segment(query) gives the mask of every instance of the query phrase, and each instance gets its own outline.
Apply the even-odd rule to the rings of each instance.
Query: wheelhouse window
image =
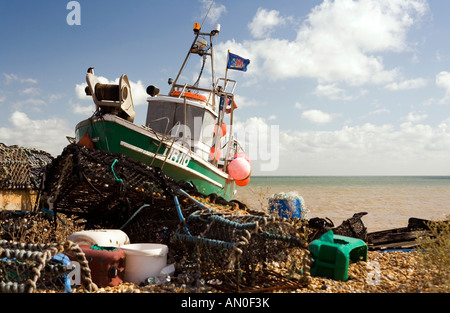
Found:
[[[153,100],[149,100],[147,114],[146,125],[155,131],[166,136],[183,138],[201,142],[207,145],[212,143],[215,121],[215,117],[212,112],[205,108],[196,106],[186,101],[186,105],[182,102],[173,102],[161,100]]]

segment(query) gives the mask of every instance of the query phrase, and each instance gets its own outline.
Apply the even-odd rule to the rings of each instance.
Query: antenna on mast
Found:
[[[206,20],[207,16],[208,16],[211,9],[214,3],[214,0],[212,0],[209,8],[207,12],[201,25],[200,29],[202,28],[204,23]]]

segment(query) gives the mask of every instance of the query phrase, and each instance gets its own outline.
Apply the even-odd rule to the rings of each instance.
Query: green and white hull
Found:
[[[161,168],[165,174],[175,179],[190,182],[195,185],[199,192],[206,194],[214,193],[228,200],[232,199],[236,190],[236,186],[235,182],[227,173],[215,166],[210,162],[206,161],[199,155],[188,149],[175,141],[166,137],[160,136],[149,128],[144,126],[139,126],[131,122],[111,114],[106,114],[100,117],[93,117],[79,123],[76,127],[76,140],[78,143],[87,131],[96,149],[116,153],[120,153],[142,162],[148,165]]]

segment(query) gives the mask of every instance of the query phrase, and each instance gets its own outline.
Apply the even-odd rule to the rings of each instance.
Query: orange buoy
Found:
[[[83,146],[89,149],[95,149],[94,143],[93,142],[90,137],[89,132],[86,131],[83,136],[78,142],[77,144],[81,146]]]
[[[247,179],[243,180],[238,180],[234,181],[237,183],[235,184],[242,187],[247,185],[250,181],[250,175]]]
[[[240,157],[245,159],[250,163],[251,163],[249,157],[246,153],[242,152],[239,152],[235,154],[234,157],[234,158],[238,158]]]
[[[224,123],[223,122],[221,128],[221,132],[220,136],[222,137],[226,135],[227,131],[227,125]],[[215,125],[214,134],[218,133],[217,132],[218,124]]]
[[[239,157],[234,159],[229,163],[228,168],[228,172],[232,178],[238,181],[246,180],[250,176],[251,172],[251,168],[250,164],[245,158]]]
[[[203,95],[198,94],[190,92],[184,92],[184,95],[185,97],[197,100],[204,101],[206,102],[207,101],[207,97]],[[174,91],[169,95],[176,97],[180,96],[181,92],[182,91],[176,90],[178,91]]]
[[[214,161],[215,160],[219,160],[221,156],[221,150],[220,147],[217,151],[217,153],[215,153],[216,149],[215,151],[215,146],[213,146],[210,151],[209,158]]]

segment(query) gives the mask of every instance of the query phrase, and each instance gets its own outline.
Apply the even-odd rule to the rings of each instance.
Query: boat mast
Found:
[[[169,95],[177,88],[184,88],[195,89],[201,91],[210,92],[210,98],[212,95],[212,105],[215,109],[215,96],[214,98],[216,88],[215,84],[214,61],[213,41],[213,37],[218,35],[220,31],[220,24],[217,24],[214,30],[209,33],[202,33],[201,30],[212,7],[214,3],[214,0],[212,0],[209,8],[203,20],[201,25],[195,22],[193,30],[196,35],[192,44],[180,69],[175,80],[172,85]],[[189,58],[192,53],[194,53],[204,57],[206,56],[210,56],[211,62],[211,76],[212,80],[211,85],[211,89],[198,88],[198,86],[187,85],[178,85],[177,83],[180,77],[183,70],[187,63]],[[205,36],[209,37],[209,47],[205,50],[199,48],[199,36]]]
[[[198,39],[200,33],[196,31],[196,35],[194,40],[192,44],[180,69],[174,82],[173,83],[169,94],[171,94],[174,90],[176,86],[178,80],[189,58],[193,48]],[[195,25],[197,25],[196,23],[194,26],[194,33],[195,31]]]

